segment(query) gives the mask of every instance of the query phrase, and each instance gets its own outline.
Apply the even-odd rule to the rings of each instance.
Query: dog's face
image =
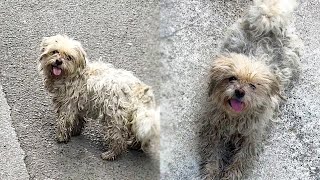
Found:
[[[267,107],[275,101],[275,97],[279,97],[280,90],[279,83],[275,76],[270,71],[268,67],[261,62],[251,60],[246,56],[234,54],[230,54],[230,57],[220,57],[215,60],[211,73],[209,89],[209,95],[215,103],[217,105],[221,107],[230,115],[237,115],[244,114],[250,111],[257,111],[263,107]]]
[[[66,36],[57,35],[55,36],[47,37],[43,38],[41,45],[41,53],[39,61],[40,61],[40,68],[48,78],[55,79],[59,79],[65,77],[71,76],[77,72],[85,68],[86,64],[86,54],[81,45],[80,42],[71,39]]]

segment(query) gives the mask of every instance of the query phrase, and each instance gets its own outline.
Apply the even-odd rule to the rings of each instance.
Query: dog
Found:
[[[80,135],[86,121],[90,119],[100,122],[103,128],[103,138],[108,146],[108,150],[101,155],[102,159],[107,160],[113,160],[129,148],[140,149],[153,154],[157,154],[157,148],[159,141],[159,110],[156,106],[152,88],[141,81],[130,72],[122,69],[116,69],[110,64],[99,62],[89,62],[87,55],[80,42],[63,35],[57,35],[49,37],[44,37],[40,46],[41,54],[39,60],[39,67],[40,73],[43,77],[46,90],[51,94],[55,111],[57,114],[57,130],[56,137],[58,142],[68,142],[71,136]]]
[[[241,179],[245,177],[245,170],[249,168],[253,162],[253,159],[258,156],[262,138],[269,122],[276,116],[280,106],[284,99],[284,95],[299,77],[300,70],[299,65],[301,50],[301,42],[291,29],[290,26],[292,14],[297,4],[294,0],[255,0],[253,4],[244,16],[237,21],[230,29],[222,45],[221,52],[215,59],[211,68],[208,88],[209,100],[213,106],[210,111],[211,117],[204,122],[203,136],[208,140],[204,142],[202,150],[205,158],[202,163],[201,174],[203,179]]]

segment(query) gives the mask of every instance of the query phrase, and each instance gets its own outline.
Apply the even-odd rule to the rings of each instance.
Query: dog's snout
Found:
[[[235,95],[237,98],[241,98],[244,97],[245,93],[245,91],[241,89],[236,89],[235,91]]]
[[[55,61],[55,65],[59,65],[58,66],[62,64],[62,61],[58,59]]]

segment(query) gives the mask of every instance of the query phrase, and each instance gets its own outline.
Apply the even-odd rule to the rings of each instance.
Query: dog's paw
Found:
[[[79,136],[81,134],[82,130],[83,129],[77,128],[75,130],[74,128],[71,132],[71,136]]]
[[[133,140],[129,140],[131,141],[127,141],[127,144],[130,149],[137,150],[141,150],[141,143]]]
[[[209,162],[204,165],[203,170],[203,179],[208,180],[206,179],[210,180],[208,179],[212,180],[216,180],[219,179],[220,172],[219,165],[216,161],[211,161],[213,162]]]
[[[108,160],[111,161],[115,160],[115,159],[117,155],[114,151],[110,150],[108,151],[107,151],[101,154],[101,158],[104,160]]]
[[[221,180],[234,180],[241,179],[242,175],[241,171],[237,168],[228,168],[228,169],[224,171],[221,175]]]
[[[237,178],[234,174],[228,173],[224,173],[222,174],[220,179],[223,180],[237,180],[240,178]]]
[[[58,143],[67,143],[70,139],[70,137],[66,135],[61,133],[57,133],[56,138],[56,139]]]

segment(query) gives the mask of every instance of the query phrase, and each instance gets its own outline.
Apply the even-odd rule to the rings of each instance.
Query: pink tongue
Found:
[[[231,99],[230,102],[232,109],[236,111],[237,112],[241,112],[243,109],[243,103],[238,100],[234,99]]]
[[[59,76],[61,73],[61,69],[56,67],[53,67],[53,73],[54,75]]]

